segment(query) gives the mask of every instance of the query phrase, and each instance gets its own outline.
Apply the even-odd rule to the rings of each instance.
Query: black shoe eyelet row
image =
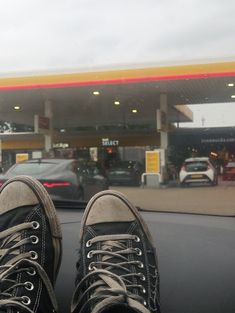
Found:
[[[36,274],[36,272],[34,268],[31,268],[28,272],[27,270],[27,274],[31,276],[35,276]]]
[[[34,289],[34,285],[30,282],[28,281],[24,283],[25,287],[26,290],[31,291]]]
[[[94,262],[91,262],[88,266],[88,270],[91,271],[94,269]]]
[[[31,256],[29,257],[33,260],[37,260],[38,259],[38,255],[37,252],[33,251],[30,251]]]
[[[135,243],[136,242],[140,242],[140,238],[139,237],[135,235],[134,238]]]
[[[86,243],[86,247],[91,247],[92,243],[91,244],[91,240],[88,240]]]
[[[93,251],[92,250],[88,252],[87,257],[88,259],[89,257],[89,259],[93,257]]]
[[[141,280],[144,281],[146,281],[146,278],[144,274],[140,273],[137,274],[139,275]]]
[[[39,238],[37,236],[33,235],[31,236],[30,237],[32,244],[37,244],[39,242]]]
[[[142,254],[142,250],[138,248],[133,249],[137,252],[136,253],[137,256],[141,256]]]
[[[31,299],[30,298],[26,296],[22,296],[22,302],[21,300],[22,304],[23,304],[27,306],[31,304]]]
[[[33,221],[32,224],[32,226],[34,230],[39,229],[40,225],[39,222],[35,221]]]

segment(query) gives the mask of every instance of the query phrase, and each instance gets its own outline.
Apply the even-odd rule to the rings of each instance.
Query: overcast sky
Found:
[[[235,22],[235,0],[109,0],[0,0],[1,7],[0,14],[0,75],[8,75],[12,73],[35,72],[61,70],[79,70],[111,67],[123,67],[188,63],[204,61],[213,61],[214,59],[235,60],[235,42],[234,38]]]
[[[193,112],[194,114],[193,123],[181,123],[180,127],[207,127],[230,126],[235,126],[235,103],[223,103],[225,104],[217,103],[212,103],[214,104],[191,105],[189,105],[189,107]]]
[[[0,16],[0,72],[41,70],[60,69],[80,69],[109,66],[176,63],[190,60],[220,58],[235,58],[235,42],[234,38],[235,20],[235,0],[117,0],[21,0],[0,0],[1,5]]]

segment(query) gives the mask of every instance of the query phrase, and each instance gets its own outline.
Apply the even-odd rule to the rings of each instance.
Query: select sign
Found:
[[[102,146],[118,146],[119,144],[119,140],[111,140],[108,138],[102,138]]]

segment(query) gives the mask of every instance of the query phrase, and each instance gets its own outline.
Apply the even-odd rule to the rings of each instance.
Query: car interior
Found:
[[[234,312],[235,302],[234,292],[235,288],[235,273],[234,269],[235,259],[235,230],[234,225],[235,211],[226,213],[232,215],[222,216],[214,215],[167,212],[155,212],[140,210],[149,227],[153,237],[158,257],[160,276],[160,294],[161,312],[166,313],[177,313],[188,312],[192,313],[207,312],[226,312],[230,313]],[[58,297],[60,312],[69,312],[70,308],[70,300],[74,291],[76,270],[76,265],[78,254],[80,224],[85,204],[81,202],[81,206],[71,204],[69,209],[65,203],[61,206],[56,204],[61,222],[63,234],[63,247],[64,249],[61,268],[56,286],[56,293]]]
[[[235,39],[235,1],[207,0],[174,0],[162,1],[150,0],[140,1],[134,0],[104,1],[86,0],[52,1],[44,0],[23,0],[19,1],[2,1],[0,16],[0,187],[10,178],[20,174],[26,174],[38,179],[48,192],[55,205],[61,223],[63,236],[63,257],[55,288],[60,313],[69,313],[72,296],[75,289],[76,265],[78,258],[81,220],[88,201],[98,192],[108,189],[120,191],[132,202],[148,225],[154,241],[159,264],[161,313],[235,313]],[[0,276],[7,267],[1,260],[5,249],[0,249]],[[14,295],[28,285],[24,283],[12,287]],[[52,159],[61,165],[51,168]],[[32,313],[33,301],[25,311]],[[9,253],[15,263],[18,259],[13,253]],[[0,282],[0,313],[2,300]],[[142,273],[133,273],[140,278]],[[14,313],[9,307],[6,312]],[[35,262],[41,262],[40,257]]]

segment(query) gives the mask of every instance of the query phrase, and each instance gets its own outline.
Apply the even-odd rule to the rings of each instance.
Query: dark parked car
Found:
[[[87,200],[97,192],[108,188],[108,181],[104,174],[94,165],[84,164],[81,166],[76,159],[40,159],[36,160],[31,160],[13,165],[5,174],[0,175],[0,186],[8,179],[18,175],[26,175],[35,177],[40,181],[50,194],[53,200],[61,199],[76,200]]]
[[[139,186],[141,182],[141,176],[143,172],[143,167],[141,163],[136,161],[121,161],[117,163],[110,169],[109,168],[108,175],[109,183],[112,185],[135,185]]]
[[[228,162],[226,166],[223,169],[223,173],[222,177],[224,181],[228,180],[229,181],[234,181],[235,179],[235,162]]]

